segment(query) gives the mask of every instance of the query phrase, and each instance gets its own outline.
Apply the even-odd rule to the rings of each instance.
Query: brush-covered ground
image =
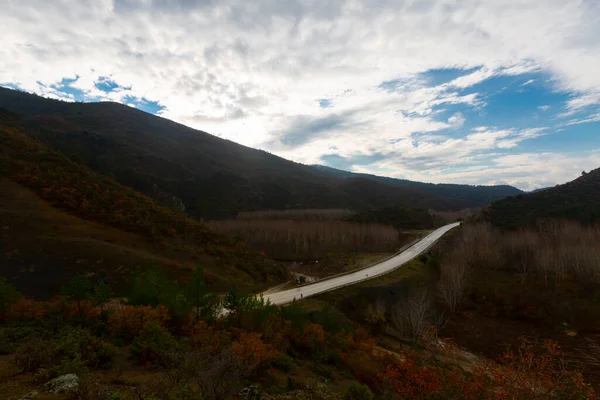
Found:
[[[548,397],[569,398],[593,398],[595,393],[578,372],[559,369],[560,359],[555,345],[549,342],[539,347],[526,342],[505,352],[499,362],[470,357],[449,342],[441,342],[433,331],[425,330],[418,341],[390,348],[389,341],[370,334],[351,320],[342,325],[330,306],[311,313],[297,303],[282,307],[266,304],[262,299],[232,291],[223,297],[208,289],[201,270],[196,270],[184,287],[154,270],[134,276],[126,305],[113,300],[110,287],[104,283],[94,285],[84,276],[75,277],[49,302],[22,297],[18,291],[4,280],[0,280],[0,294],[3,306],[0,311],[0,397],[15,400],[35,390],[42,391],[42,385],[51,378],[75,373],[80,379],[77,393],[44,394],[38,398],[55,400],[82,399],[174,400],[251,398],[274,399],[491,399]],[[387,286],[403,280],[400,274],[385,281],[363,286],[358,291]],[[416,273],[421,265],[413,264],[412,271]]]

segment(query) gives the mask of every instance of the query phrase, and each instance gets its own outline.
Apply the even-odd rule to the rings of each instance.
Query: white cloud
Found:
[[[438,118],[439,107],[459,105],[484,112],[486,97],[476,85],[492,77],[538,72],[549,75],[554,89],[574,94],[565,106],[569,115],[600,103],[600,9],[593,0],[547,0],[542,6],[538,0],[449,0],[397,1],[335,0],[327,2],[312,0],[203,1],[187,0],[21,0],[4,2],[0,16],[0,80],[52,97],[68,97],[50,86],[65,77],[80,77],[70,85],[89,95],[122,102],[125,95],[157,101],[166,108],[161,115],[251,146],[258,146],[296,160],[317,160],[332,144],[339,148],[338,154],[345,157],[360,152],[389,154],[390,167],[395,159],[418,161],[432,173],[438,164],[468,166],[476,152],[516,149],[523,140],[541,136],[541,130],[496,129],[480,127],[480,131],[463,131],[466,112]],[[432,88],[419,73],[442,68],[474,69],[470,73]],[[103,76],[127,88],[106,94],[94,85]],[[316,99],[331,99],[332,107],[320,108]],[[462,136],[448,138],[443,130],[450,128]],[[377,86],[385,81],[391,82],[386,90]],[[440,174],[438,181],[451,176]]]
[[[549,105],[541,105],[543,106],[539,106],[538,109],[540,109],[542,111],[546,111],[550,109],[552,107]]]
[[[535,82],[535,79],[530,79],[527,81],[520,85],[522,86],[526,86],[531,84]]]
[[[448,124],[456,128],[463,126],[466,120],[466,119],[462,113],[459,112],[452,115],[452,116],[448,118]]]

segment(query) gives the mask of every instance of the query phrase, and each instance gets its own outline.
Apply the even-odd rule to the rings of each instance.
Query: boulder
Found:
[[[54,394],[63,393],[76,393],[79,388],[79,377],[75,374],[67,374],[58,377],[50,381],[43,385],[44,391]]]

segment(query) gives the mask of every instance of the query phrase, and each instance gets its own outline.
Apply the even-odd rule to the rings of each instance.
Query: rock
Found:
[[[577,332],[573,330],[568,330],[564,333],[567,333],[565,334],[572,337],[577,336]]]
[[[67,374],[58,377],[50,381],[43,385],[43,389],[47,392],[54,394],[63,393],[76,393],[79,388],[79,377],[75,374]]]

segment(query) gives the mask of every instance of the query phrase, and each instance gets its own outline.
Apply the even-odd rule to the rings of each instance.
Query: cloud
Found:
[[[522,86],[526,86],[531,84],[535,82],[535,79],[530,79],[527,81],[520,85]]]
[[[454,127],[461,127],[464,123],[466,119],[465,118],[463,114],[459,112],[458,112],[449,117],[448,120],[448,124]]]
[[[575,125],[593,122],[600,103],[600,7],[592,0],[547,0],[542,8],[538,0],[471,0],[375,1],[259,0],[252,2],[233,0],[20,0],[6,3],[0,16],[4,34],[0,37],[0,82],[55,98],[121,101],[230,139],[300,161],[318,162],[325,156],[352,167],[376,169],[440,180],[451,177],[450,168],[470,180],[476,165],[490,165],[492,152],[520,152],[522,145],[543,139],[549,122],[508,116],[499,121],[493,113],[494,95],[503,88],[488,89],[486,85],[499,77],[514,77],[514,86],[528,85],[527,94],[540,88],[571,95],[564,105],[543,101],[531,106],[546,112],[550,106]],[[536,179],[533,172],[517,181],[532,182]],[[359,164],[358,154],[372,164]],[[479,171],[480,182],[486,181],[486,174]]]

